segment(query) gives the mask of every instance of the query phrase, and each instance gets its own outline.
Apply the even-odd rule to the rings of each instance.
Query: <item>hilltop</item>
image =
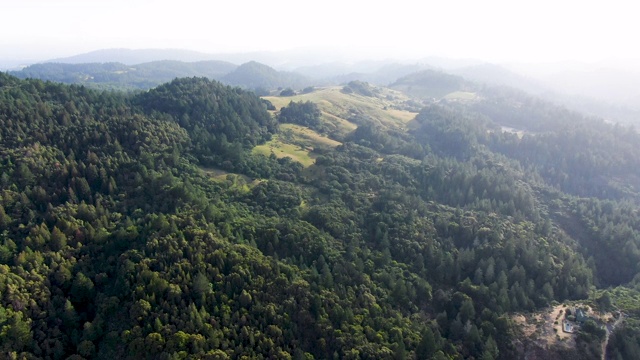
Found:
[[[221,78],[223,82],[245,88],[252,89],[260,88],[265,89],[270,89],[287,87],[301,88],[311,84],[310,80],[299,74],[291,72],[278,71],[266,65],[251,61],[241,65]]]

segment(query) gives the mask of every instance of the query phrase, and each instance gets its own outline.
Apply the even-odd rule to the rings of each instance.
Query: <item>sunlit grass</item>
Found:
[[[294,136],[296,141],[307,143],[309,146],[316,147],[327,147],[334,148],[342,144],[341,142],[331,139],[327,136],[323,136],[315,131],[306,127],[294,124],[281,124],[280,128],[282,132],[290,131],[293,136]]]
[[[354,93],[347,94],[342,92],[342,86],[320,88],[310,93],[287,97],[271,96],[264,98],[272,103],[278,110],[292,102],[313,101],[323,113],[323,120],[327,121],[338,127],[346,134],[358,127],[351,119],[359,115],[363,115],[382,124],[393,127],[402,127],[416,116],[416,113],[397,109],[408,97],[396,91],[384,88],[379,88],[380,93],[375,96],[365,96]]]
[[[311,156],[309,150],[293,144],[283,143],[277,135],[272,138],[272,140],[262,145],[257,146],[252,149],[253,153],[269,156],[273,154],[278,158],[288,157],[300,163],[304,166],[307,167],[313,164],[314,160]]]

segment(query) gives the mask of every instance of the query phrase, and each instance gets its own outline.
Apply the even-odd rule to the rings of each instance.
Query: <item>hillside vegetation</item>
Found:
[[[228,358],[337,359],[514,359],[522,355],[514,344],[520,333],[510,314],[537,310],[557,301],[587,299],[593,290],[616,286],[633,289],[640,261],[640,219],[637,212],[640,156],[632,150],[640,141],[637,133],[578,115],[517,93],[480,91],[472,101],[436,103],[361,83],[320,89],[291,97],[267,97],[277,110],[273,114],[256,94],[201,78],[178,79],[134,95],[0,75],[0,353],[9,358],[62,359],[224,359]],[[567,359],[600,359],[587,333],[563,357]],[[632,352],[638,333],[632,322],[615,338],[621,357]],[[522,137],[500,130],[507,122],[527,131]],[[503,110],[519,116],[499,117]]]

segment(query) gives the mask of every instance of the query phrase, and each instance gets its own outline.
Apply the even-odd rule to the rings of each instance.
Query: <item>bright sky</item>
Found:
[[[536,0],[444,0],[434,1],[404,0],[259,0],[212,0],[206,1],[184,0],[0,0],[0,58],[30,58],[45,59],[76,54],[104,48],[182,48],[211,53],[293,49],[314,47],[352,51],[356,55],[392,58],[415,58],[430,56],[479,59],[496,62],[541,62],[575,60],[591,62],[607,59],[640,59],[640,51],[636,37],[640,32],[635,2],[625,0],[594,1]]]

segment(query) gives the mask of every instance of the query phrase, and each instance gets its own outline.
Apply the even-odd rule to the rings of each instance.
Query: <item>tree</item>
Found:
[[[208,278],[202,273],[198,273],[193,280],[192,288],[194,293],[197,298],[203,296],[211,291],[211,284]]]
[[[601,311],[609,311],[612,307],[612,303],[610,295],[608,291],[604,291],[601,296],[596,299],[596,301]]]
[[[316,128],[321,125],[321,112],[315,103],[310,101],[302,102],[295,102],[291,101],[287,106],[282,108],[278,116],[278,120],[283,123],[292,123],[310,127],[312,128]]]
[[[286,88],[280,92],[280,96],[292,96],[296,95],[295,91],[294,90],[290,88]]]
[[[66,235],[57,227],[55,225],[51,233],[51,237],[50,241],[51,247],[53,251],[58,251],[65,247],[67,243],[67,239]]]
[[[3,326],[0,335],[0,344],[5,352],[12,351],[17,351],[19,352],[24,350],[32,345],[32,333],[30,328],[31,323],[31,319],[24,320],[22,312],[14,312],[0,308],[0,320],[4,317],[6,325]]]
[[[94,295],[94,283],[86,276],[82,272],[78,272],[74,278],[70,291],[71,297],[72,302],[79,304],[85,304],[92,300]]]
[[[428,359],[436,352],[437,348],[436,340],[434,336],[433,331],[427,326],[423,331],[421,335],[421,339],[416,349],[416,359]]]

